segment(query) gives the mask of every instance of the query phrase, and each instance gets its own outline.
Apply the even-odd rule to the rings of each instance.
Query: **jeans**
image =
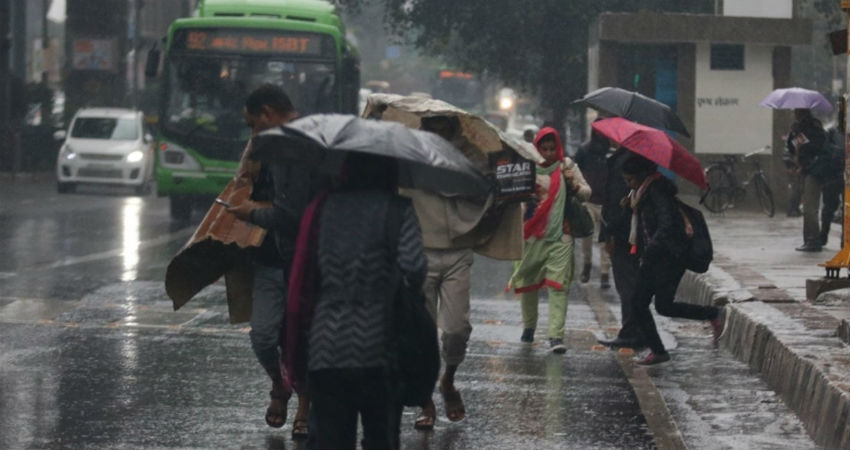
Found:
[[[402,410],[398,381],[382,368],[350,368],[348,369],[327,369],[308,372],[308,379],[311,401],[309,428],[310,432],[307,444],[308,450],[352,450],[356,449],[357,419],[359,414],[363,429],[363,440],[361,444],[364,450],[394,450],[399,448],[400,423]]]
[[[251,329],[249,334],[253,351],[261,365],[275,382],[283,381],[280,366],[281,351],[279,346],[285,310],[287,285],[284,268],[267,266],[255,263],[254,268],[253,297],[251,317],[250,321]]]

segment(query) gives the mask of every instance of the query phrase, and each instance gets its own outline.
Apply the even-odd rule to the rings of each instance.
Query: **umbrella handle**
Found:
[[[706,190],[700,197],[699,204],[702,205],[703,205],[705,200],[707,196],[711,191],[711,187],[709,185],[709,189]]]

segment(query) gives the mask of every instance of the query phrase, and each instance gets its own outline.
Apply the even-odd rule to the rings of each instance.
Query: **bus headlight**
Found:
[[[144,153],[141,151],[137,150],[129,153],[126,157],[126,161],[130,163],[135,163],[143,160],[144,158]]]
[[[201,167],[200,163],[184,149],[172,143],[162,143],[160,146],[159,163],[163,168],[184,170],[193,171],[200,171]]]
[[[512,98],[508,97],[502,97],[499,101],[499,108],[502,110],[508,110],[512,109],[514,105],[514,101]]]

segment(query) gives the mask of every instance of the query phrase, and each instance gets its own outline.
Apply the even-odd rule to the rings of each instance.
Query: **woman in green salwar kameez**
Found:
[[[536,202],[527,204],[526,220],[524,224],[525,243],[522,260],[516,264],[509,285],[516,293],[520,294],[523,323],[522,342],[533,343],[538,317],[538,290],[544,287],[549,288],[549,316],[547,336],[550,344],[550,350],[556,353],[563,353],[567,350],[563,344],[564,326],[567,309],[567,296],[573,275],[574,261],[574,241],[570,233],[569,225],[564,219],[564,208],[567,198],[572,195],[583,201],[589,197],[591,191],[576,164],[565,156],[559,135],[553,128],[547,127],[540,130],[533,142],[546,161],[536,167],[538,197]]]

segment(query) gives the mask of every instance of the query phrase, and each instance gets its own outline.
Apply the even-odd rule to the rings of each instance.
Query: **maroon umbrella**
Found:
[[[635,123],[619,117],[614,117],[594,122],[592,126],[595,130],[625,148],[644,157],[669,170],[705,190],[709,188],[703,169],[697,159],[684,147],[663,131]]]

